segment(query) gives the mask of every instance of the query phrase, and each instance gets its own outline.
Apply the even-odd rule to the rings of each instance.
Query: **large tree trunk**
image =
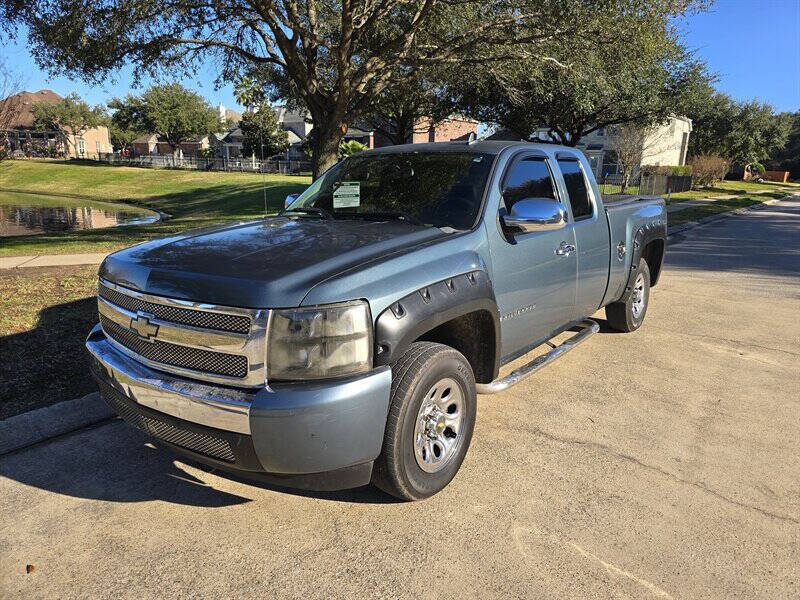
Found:
[[[314,123],[314,128],[312,132],[312,177],[315,180],[338,161],[338,154],[339,146],[347,130],[347,123],[340,121],[337,123],[328,123],[327,126],[321,124],[326,122],[325,121],[312,115],[312,119]]]

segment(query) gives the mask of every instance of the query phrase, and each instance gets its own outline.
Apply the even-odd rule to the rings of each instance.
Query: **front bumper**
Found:
[[[165,443],[178,452],[201,462],[284,485],[317,489],[340,489],[369,483],[372,463],[380,453],[389,405],[391,374],[390,367],[380,367],[365,375],[322,382],[282,383],[255,389],[240,389],[206,384],[156,371],[119,352],[106,339],[100,327],[96,326],[87,338],[91,369],[103,397],[125,420]]]

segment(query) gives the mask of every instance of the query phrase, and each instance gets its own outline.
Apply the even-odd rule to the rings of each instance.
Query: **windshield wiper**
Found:
[[[352,217],[359,218],[393,219],[402,220],[415,225],[424,226],[425,224],[415,217],[403,211],[389,211],[385,212],[374,212],[352,213]]]
[[[324,209],[316,207],[298,207],[296,208],[288,209],[281,212],[279,216],[283,216],[287,214],[294,213],[317,215],[329,220],[333,220],[334,216],[328,211]]]

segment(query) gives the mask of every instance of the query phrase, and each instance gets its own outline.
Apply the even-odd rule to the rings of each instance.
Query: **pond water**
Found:
[[[46,195],[12,193],[0,191],[0,237],[91,229],[129,225],[138,225],[152,223],[159,220],[158,213],[140,208],[117,204]]]

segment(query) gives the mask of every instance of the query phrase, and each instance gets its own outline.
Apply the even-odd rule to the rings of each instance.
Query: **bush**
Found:
[[[644,175],[654,175],[677,176],[690,176],[694,173],[691,165],[685,165],[681,166],[675,165],[669,166],[642,165],[641,172]]]
[[[347,157],[353,154],[366,150],[367,146],[355,140],[350,140],[348,141],[344,141],[340,143],[339,149],[338,153],[340,157]]]
[[[698,188],[711,186],[718,181],[723,180],[730,167],[730,162],[720,156],[714,155],[699,155],[692,158],[690,164],[692,168],[693,178],[693,187]]]
[[[760,163],[752,163],[750,166],[750,171],[752,174],[756,174],[759,176],[763,176],[766,170],[764,166]]]

